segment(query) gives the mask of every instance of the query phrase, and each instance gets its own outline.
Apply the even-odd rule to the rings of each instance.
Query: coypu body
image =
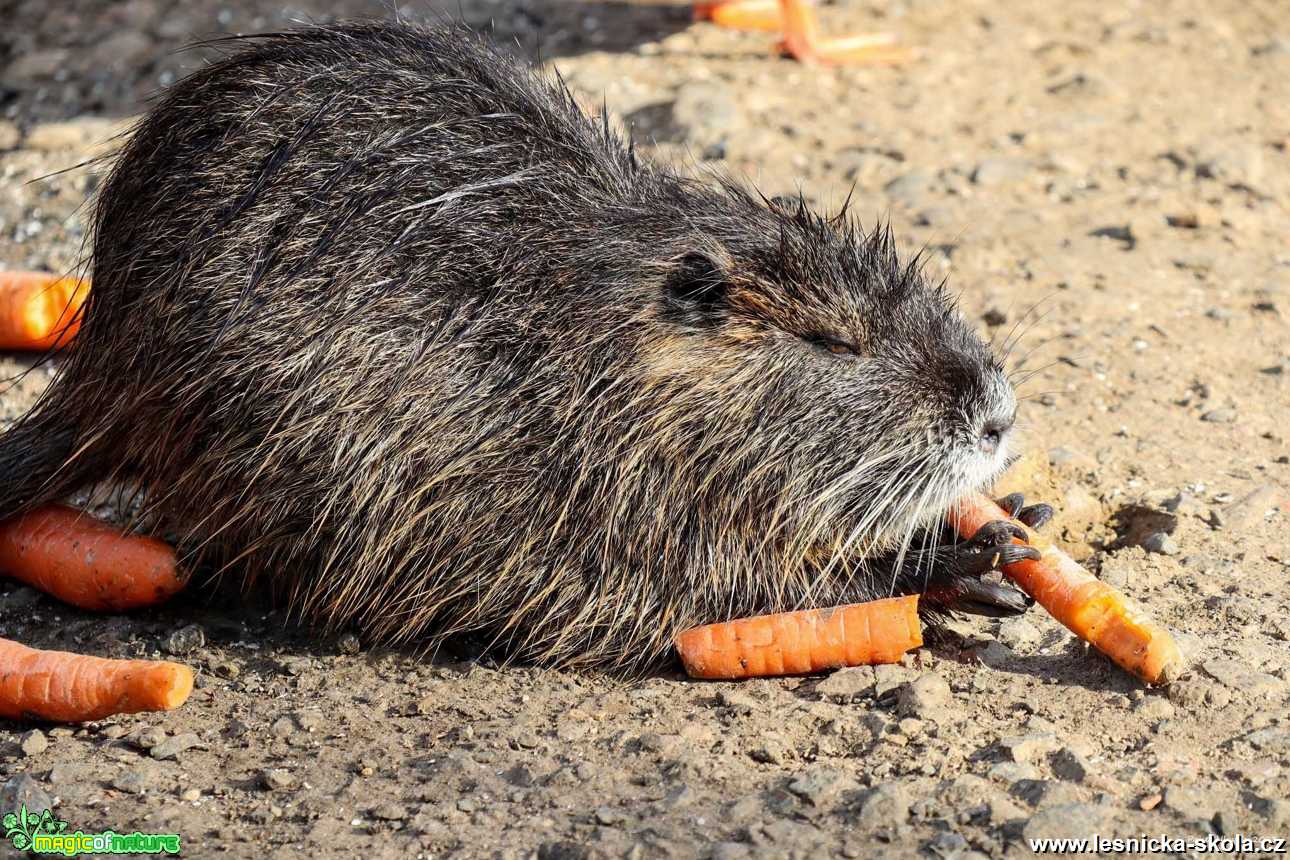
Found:
[[[428,640],[459,632],[479,633],[508,654],[556,665],[644,666],[663,658],[679,628],[748,614],[868,599],[927,588],[962,597],[972,571],[938,549],[941,514],[958,494],[987,485],[1003,467],[1016,402],[998,361],[937,289],[897,259],[889,236],[766,202],[729,184],[703,185],[638,161],[605,122],[585,117],[562,87],[494,51],[464,29],[354,24],[265,36],[175,85],[130,137],[96,203],[91,293],[78,341],[41,403],[0,440],[0,515],[10,515],[104,479],[137,481],[158,529],[176,537],[189,564],[270,580],[295,612],[326,626],[358,625],[377,640]]]

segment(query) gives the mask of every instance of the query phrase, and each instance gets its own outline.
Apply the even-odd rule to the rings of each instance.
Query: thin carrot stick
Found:
[[[674,642],[689,675],[707,679],[730,679],[816,672],[836,667],[898,662],[904,652],[922,644],[921,628],[917,611],[917,594],[831,608],[779,613],[692,628],[679,633]]]
[[[119,529],[66,506],[49,505],[0,523],[0,574],[9,575],[64,602],[85,609],[100,611],[122,611],[162,603],[183,588],[186,582],[179,574],[174,550],[164,542],[140,535],[123,535]]]
[[[174,709],[182,704],[193,690],[193,672],[186,666],[166,661],[120,660],[29,648],[11,640],[0,639],[0,719],[38,719],[65,722],[96,720],[115,714]]]
[[[1003,572],[1072,632],[1093,645],[1118,665],[1149,684],[1168,684],[1182,673],[1184,661],[1170,634],[1152,620],[1129,598],[1096,578],[1049,541],[1027,528],[1029,542],[1043,553],[1039,560],[1027,559],[1005,566]],[[989,522],[1009,518],[1007,513],[993,501],[981,495],[972,495],[961,500],[950,512],[949,521],[960,535],[968,539]]]
[[[57,345],[67,345],[79,330],[81,307],[89,291],[89,281],[37,272],[0,271],[0,350],[42,351]]]

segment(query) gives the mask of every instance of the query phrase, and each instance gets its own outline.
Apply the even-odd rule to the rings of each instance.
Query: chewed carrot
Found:
[[[194,682],[192,671],[187,666],[165,661],[123,660],[33,649],[7,639],[0,639],[0,719],[39,719],[64,722],[95,720],[116,714],[174,709],[183,703],[192,691]]]
[[[806,673],[847,666],[898,662],[905,652],[922,644],[921,627],[917,611],[917,594],[829,608],[779,613],[692,628],[678,634],[674,642],[689,676],[707,679],[729,679]]]
[[[1090,574],[1064,552],[1027,528],[1030,543],[1043,553],[1038,560],[1026,559],[1005,566],[1002,572],[1076,635],[1093,645],[1117,664],[1149,684],[1168,684],[1182,672],[1182,656],[1169,633],[1153,621],[1125,595]],[[1008,514],[992,500],[979,494],[962,499],[949,514],[949,522],[961,536],[968,539],[989,522],[1009,518]]]
[[[73,277],[61,277],[47,273],[18,271],[0,271],[0,350],[18,350],[41,351],[70,342],[79,328],[81,307],[89,291],[89,282]]]
[[[146,536],[123,535],[118,528],[63,505],[49,505],[0,523],[0,575],[9,575],[64,602],[87,610],[122,611],[161,603],[180,591],[186,583],[179,573],[174,550],[164,542]]]

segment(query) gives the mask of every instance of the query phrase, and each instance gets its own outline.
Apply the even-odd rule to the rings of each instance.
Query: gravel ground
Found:
[[[1011,361],[1033,374],[1022,388],[1029,455],[1004,484],[1059,507],[1054,532],[1069,550],[1180,633],[1192,670],[1166,692],[1147,690],[1082,647],[1038,609],[1017,620],[958,622],[902,666],[739,684],[687,683],[673,670],[639,681],[493,665],[464,649],[435,658],[372,649],[352,636],[320,642],[255,596],[196,590],[162,610],[111,618],[72,611],[9,581],[0,581],[0,635],[39,646],[118,656],[174,656],[198,669],[198,689],[181,711],[65,727],[11,724],[0,730],[0,807],[48,800],[71,828],[180,832],[187,856],[713,857],[1025,856],[1027,838],[1071,835],[1290,836],[1290,230],[1290,19],[1283,2],[1051,3],[1040,0],[850,0],[824,10],[831,30],[893,29],[922,56],[904,69],[809,69],[771,56],[767,38],[690,24],[684,7],[501,0],[403,9],[411,18],[456,12],[528,54],[553,61],[588,105],[607,101],[653,157],[748,174],[767,195],[802,192],[820,206],[836,205],[852,185],[866,220],[889,219],[908,249],[924,249],[932,273],[947,276],[987,335],[1023,334]],[[383,3],[67,2],[18,2],[0,36],[0,266],[65,270],[79,259],[98,166],[51,175],[95,155],[153,91],[201,60],[202,51],[176,52],[189,39],[338,15],[389,14]],[[57,368],[40,367],[3,392],[0,416],[8,421],[28,407]],[[9,356],[6,376],[31,364]]]

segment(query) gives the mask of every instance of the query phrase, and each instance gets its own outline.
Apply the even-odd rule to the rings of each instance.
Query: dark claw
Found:
[[[953,610],[965,613],[997,618],[1006,617],[1023,613],[1034,603],[1033,599],[1017,588],[1009,584],[985,579],[968,579],[961,582],[959,591],[951,605]]]
[[[959,577],[978,577],[1004,566],[1027,558],[1032,559],[1041,558],[1038,550],[1027,545],[1013,544],[1005,545],[977,546],[968,545],[957,550],[946,565],[949,573]]]
[[[997,500],[996,503],[1007,512],[1009,517],[1016,518],[1019,511],[1021,511],[1024,505],[1024,494],[1020,493],[1014,493]]]
[[[1015,538],[1027,540],[1026,532],[1019,526],[1006,520],[999,520],[988,523],[980,528],[969,543],[973,546],[980,547],[991,547],[1009,544]]]
[[[1020,508],[1013,517],[1032,529],[1040,529],[1051,520],[1054,514],[1054,510],[1050,505],[1041,503],[1027,507]]]

